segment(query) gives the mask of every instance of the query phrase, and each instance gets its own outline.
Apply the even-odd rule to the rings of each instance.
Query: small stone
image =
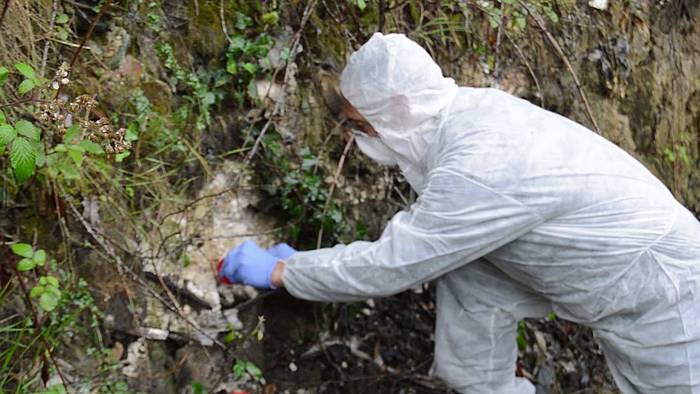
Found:
[[[289,367],[290,371],[292,372],[296,372],[298,369],[297,365],[294,362],[290,362]]]
[[[348,367],[348,365],[346,361],[344,361],[341,363],[341,367],[344,369],[347,369]]]
[[[593,8],[595,8],[599,10],[606,10],[608,6],[608,0],[589,0],[588,4]]]

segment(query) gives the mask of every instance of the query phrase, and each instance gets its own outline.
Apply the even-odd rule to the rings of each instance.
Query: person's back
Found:
[[[461,88],[450,108],[449,121],[445,122],[432,152],[435,166],[445,156],[459,156],[464,164],[462,175],[534,209],[543,219],[542,223],[516,240],[489,253],[483,257],[512,279],[546,299],[559,317],[592,326],[603,343],[609,359],[617,356],[618,366],[611,365],[620,385],[635,371],[644,370],[647,376],[638,380],[672,385],[679,373],[691,376],[693,371],[661,370],[663,364],[682,365],[699,356],[684,353],[681,348],[660,350],[659,345],[697,340],[700,336],[696,321],[690,317],[700,313],[700,224],[645,167],[618,147],[574,122],[498,90]],[[653,360],[647,367],[619,361],[643,353]],[[473,293],[474,283],[467,279],[458,286],[451,286],[456,293],[469,287],[467,298]],[[471,276],[472,270],[464,269],[462,275]]]

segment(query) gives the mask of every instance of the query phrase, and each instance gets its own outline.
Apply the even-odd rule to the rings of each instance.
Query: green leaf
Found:
[[[279,14],[275,11],[274,11],[263,14],[261,18],[263,22],[264,23],[270,25],[275,25],[278,23],[279,19]]]
[[[104,152],[102,146],[92,141],[88,140],[81,140],[79,144],[84,150],[90,153],[95,154],[103,154]]]
[[[49,312],[55,309],[58,304],[59,298],[55,294],[48,292],[43,292],[40,297],[39,304],[42,309]]]
[[[235,75],[238,71],[236,60],[232,59],[229,59],[227,62],[226,71],[230,74]]]
[[[76,165],[78,167],[80,167],[84,159],[83,152],[75,149],[71,149],[74,148],[71,146],[68,151],[68,155],[69,155]]]
[[[54,287],[58,288],[59,284],[58,279],[52,276],[46,276],[46,277],[47,283]]]
[[[61,294],[61,291],[56,287],[49,284],[50,285],[45,286],[45,293],[50,293],[56,296],[56,298],[60,298]]]
[[[235,27],[240,30],[243,30],[253,24],[253,22],[252,18],[240,12],[236,12],[236,20]]]
[[[4,112],[0,110],[0,125],[6,123],[6,118]],[[1,87],[1,83],[0,85]]]
[[[4,146],[10,144],[16,137],[17,133],[15,129],[11,125],[7,124],[2,124],[4,125],[0,125],[0,145]]]
[[[59,39],[63,40],[67,40],[69,38],[69,34],[67,30],[62,27],[58,26],[60,27],[57,27],[56,33]]]
[[[21,120],[16,123],[15,128],[18,134],[22,135],[34,141],[39,141],[41,134],[41,130],[35,126],[30,122],[25,120]]]
[[[73,139],[74,141],[80,134],[80,130],[77,124],[73,124],[72,126],[67,129],[65,135],[64,133],[63,141],[66,143],[73,143]]]
[[[544,6],[543,9],[548,18],[554,23],[558,23],[559,19],[558,15],[556,13],[552,8],[548,6]]]
[[[138,135],[138,129],[136,125],[134,124],[130,124],[127,128],[125,136],[125,140],[130,142],[138,140],[139,136]]]
[[[17,89],[18,93],[22,95],[28,92],[33,89],[35,85],[34,81],[29,79],[24,79],[20,84]]]
[[[365,0],[357,0],[357,7],[362,11],[364,11],[366,7],[366,3]]]
[[[42,249],[35,252],[32,258],[34,262],[38,264],[38,265],[42,265],[45,263],[46,259],[46,254],[45,250]]]
[[[12,244],[10,247],[13,253],[21,257],[30,258],[33,256],[33,250],[32,246],[26,243],[15,243],[17,244]]]
[[[55,23],[59,24],[63,24],[68,22],[70,18],[69,17],[69,16],[64,13],[60,13],[62,14],[57,15],[55,21]]]
[[[245,62],[241,64],[241,67],[246,71],[251,74],[254,74],[257,70],[257,66],[254,64],[249,62]]]
[[[24,63],[16,63],[15,67],[22,75],[28,79],[36,79],[36,74],[32,67]]]
[[[4,85],[5,82],[9,74],[9,70],[5,67],[0,67],[0,86]]]
[[[30,298],[35,298],[41,295],[44,291],[44,287],[42,285],[38,285],[34,287],[33,287],[31,291],[30,292]]]
[[[245,361],[237,360],[232,369],[233,374],[235,380],[239,380],[243,378],[245,373],[246,367],[246,363]]]
[[[262,377],[262,373],[261,369],[251,362],[247,362],[246,365],[246,371],[252,376],[257,379],[261,378]]]
[[[76,179],[80,178],[80,174],[78,169],[72,161],[64,161],[59,164],[58,168],[63,174],[66,179]]]
[[[115,157],[116,162],[121,162],[132,153],[129,151],[123,151],[125,152],[118,153]]]
[[[36,263],[32,260],[28,258],[24,258],[19,262],[17,266],[17,270],[21,272],[32,270],[36,265]]]
[[[12,167],[13,167],[17,182],[22,183],[26,181],[35,171],[36,159],[36,148],[30,141],[23,137],[19,137],[14,141],[10,155]]]

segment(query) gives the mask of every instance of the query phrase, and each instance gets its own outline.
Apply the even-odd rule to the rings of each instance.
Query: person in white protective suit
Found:
[[[381,164],[397,165],[420,197],[408,210],[396,213],[376,242],[360,241],[315,251],[299,252],[280,244],[266,251],[248,242],[229,252],[219,273],[230,281],[264,287],[284,287],[296,298],[321,301],[351,301],[392,295],[432,280],[437,280],[437,312],[434,372],[461,393],[535,393],[530,381],[515,376],[517,320],[527,317],[542,317],[553,311],[560,317],[592,328],[622,393],[700,393],[700,224],[642,164],[613,144],[579,124],[498,90],[458,87],[419,45],[400,34],[376,34],[352,56],[341,77],[341,92],[377,134],[356,136],[360,149]]]

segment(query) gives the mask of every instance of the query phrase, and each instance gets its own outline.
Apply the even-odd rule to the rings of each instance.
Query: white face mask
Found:
[[[398,164],[396,153],[391,150],[387,145],[382,142],[380,138],[376,137],[370,137],[363,133],[359,132],[354,132],[356,141],[358,146],[362,152],[373,160],[383,165],[392,166]]]

